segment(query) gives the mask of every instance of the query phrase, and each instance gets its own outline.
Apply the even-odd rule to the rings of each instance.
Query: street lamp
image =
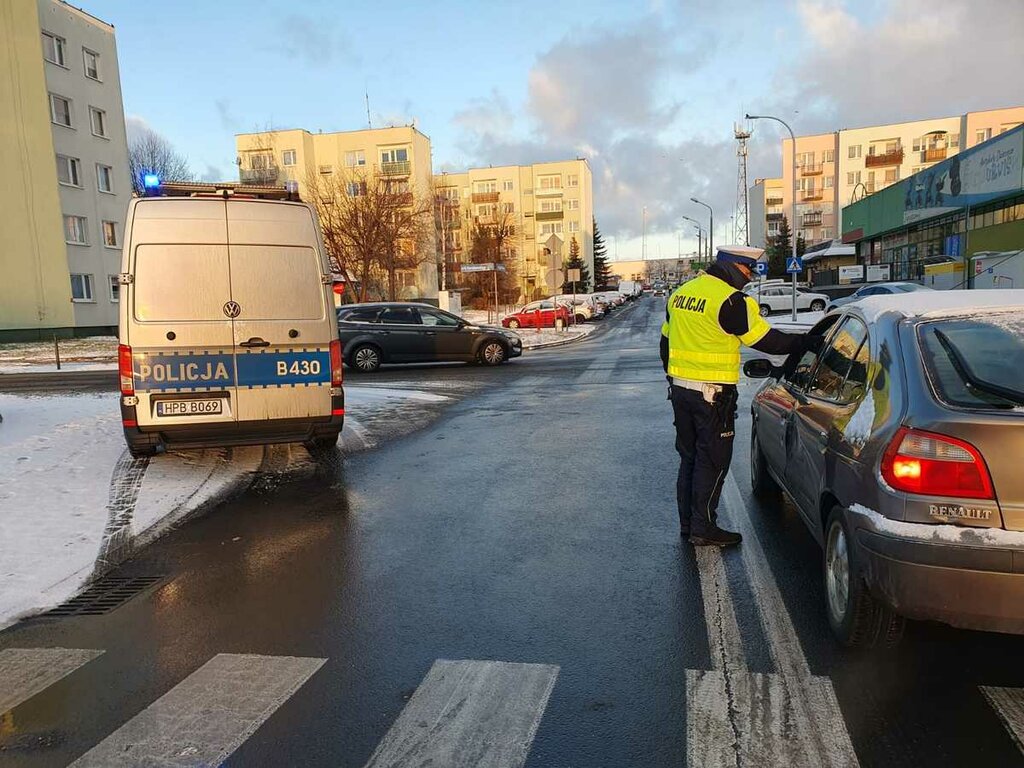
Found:
[[[796,146],[795,135],[789,124],[777,117],[768,115],[754,115],[746,114],[744,119],[751,120],[767,119],[775,121],[783,125],[790,134],[792,145],[792,162],[793,186],[791,190],[792,198],[790,223],[791,227],[792,247],[792,257],[795,261],[797,257],[796,214]],[[797,307],[796,294],[797,274],[793,271],[792,276],[792,321],[797,321]]]
[[[709,263],[714,257],[713,235],[714,227],[713,209],[710,205],[695,198],[696,197],[691,197],[691,201],[707,208],[710,214],[710,225],[708,231],[708,257]]]
[[[643,205],[642,212],[642,261],[646,261],[646,229],[647,211],[647,207]]]
[[[703,228],[701,224],[696,220],[690,217],[681,214],[681,218],[692,223],[696,226],[698,233],[698,247],[697,256],[699,261],[703,259],[704,255],[701,236],[702,236]]]

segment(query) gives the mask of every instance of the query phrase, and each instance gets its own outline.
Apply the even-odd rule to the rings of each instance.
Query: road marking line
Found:
[[[103,650],[55,648],[7,648],[0,651],[0,714],[7,712],[37,694],[103,653]]]
[[[708,639],[713,669],[721,671],[728,667],[744,672],[747,668],[741,637],[720,549],[716,547],[700,547],[695,550],[700,576],[700,583],[705,612],[705,619],[709,630]]]
[[[213,658],[73,763],[75,768],[90,766],[184,765],[219,765],[250,736],[325,663],[326,659],[248,655],[220,654]]]
[[[1024,753],[1024,689],[1018,688],[981,686],[980,689],[994,709],[1022,753]]]
[[[367,763],[366,768],[404,768],[408,766],[431,766],[490,768],[517,768],[524,764],[560,669],[551,665],[466,660],[462,661],[437,660]]]

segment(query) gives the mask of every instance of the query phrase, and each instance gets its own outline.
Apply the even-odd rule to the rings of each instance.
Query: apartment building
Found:
[[[890,186],[956,154],[1024,123],[1024,106],[967,113],[963,115],[841,130],[830,133],[796,137],[796,168],[792,167],[792,139],[782,141],[782,206],[772,210],[777,220],[784,214],[790,218],[793,190],[796,194],[796,221],[790,227],[810,245],[839,237],[842,207]],[[766,192],[755,185],[751,190],[751,232],[764,232],[767,240],[770,226],[768,206],[755,212],[756,198]]]
[[[430,139],[413,126],[323,133],[312,133],[303,129],[278,130],[236,135],[236,148],[240,182],[254,184],[284,184],[290,181],[297,183],[302,199],[310,199],[311,187],[330,180],[345,185],[348,195],[365,194],[368,174],[387,178],[397,192],[414,196],[431,196],[432,160]],[[423,246],[429,251],[422,254],[418,269],[399,271],[400,299],[435,298],[438,292],[436,253],[432,242]]]
[[[778,234],[783,215],[789,215],[783,207],[783,178],[762,178],[755,181],[748,191],[749,219],[749,244],[755,247],[767,248],[769,240]]]
[[[10,0],[0,5],[0,67],[6,74],[0,81],[0,159],[6,172],[5,184],[0,185],[0,207],[4,212],[4,248],[0,252],[0,339],[27,339],[59,335],[107,333],[117,326],[120,264],[124,219],[131,193],[126,136],[114,27],[60,0]]]
[[[591,170],[585,158],[531,165],[476,168],[460,173],[442,173],[434,176],[440,211],[439,220],[444,222],[441,247],[448,286],[458,285],[453,264],[469,262],[472,233],[477,224],[496,224],[511,229],[508,257],[516,266],[516,278],[520,287],[520,299],[525,301],[559,291],[562,284],[555,273],[569,257],[573,238],[578,243],[580,256],[593,278],[593,199]],[[549,253],[548,243],[556,247]]]

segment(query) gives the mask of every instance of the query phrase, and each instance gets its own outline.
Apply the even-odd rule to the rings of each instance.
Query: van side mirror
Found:
[[[770,360],[763,358],[757,358],[745,362],[743,366],[743,372],[746,377],[754,379],[760,379],[772,377],[777,370]]]

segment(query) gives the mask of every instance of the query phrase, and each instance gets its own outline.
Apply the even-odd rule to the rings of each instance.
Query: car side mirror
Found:
[[[743,366],[743,372],[746,377],[756,379],[768,378],[774,376],[778,370],[771,361],[765,358],[757,358],[745,362]]]

